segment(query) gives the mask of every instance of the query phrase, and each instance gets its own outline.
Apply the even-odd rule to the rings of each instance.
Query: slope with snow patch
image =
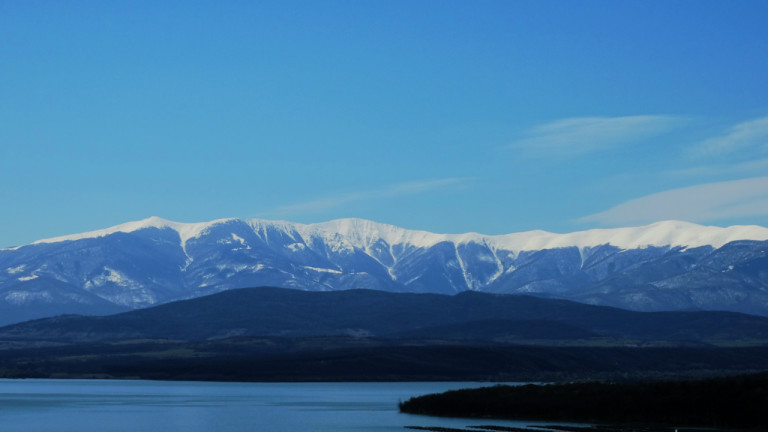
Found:
[[[393,291],[455,293],[470,290],[504,293],[526,293],[645,310],[684,309],[726,309],[768,314],[768,262],[766,256],[768,229],[757,226],[714,227],[676,221],[666,221],[639,227],[588,230],[566,234],[532,231],[502,235],[462,234],[436,234],[358,219],[343,219],[313,224],[253,219],[224,219],[200,223],[181,223],[154,217],[101,230],[41,240],[29,245],[0,251],[0,294],[12,290],[15,303],[25,298],[24,287],[32,283],[39,290],[42,282],[55,280],[69,288],[120,306],[139,307],[241,287],[267,285],[313,290],[365,288]]]

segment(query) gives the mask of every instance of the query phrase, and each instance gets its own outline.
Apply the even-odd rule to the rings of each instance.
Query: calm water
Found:
[[[262,431],[285,432],[310,431],[356,431],[405,432],[404,425],[460,427],[479,424],[489,424],[489,420],[445,419],[403,414],[397,412],[397,401],[417,395],[454,389],[490,385],[486,383],[221,383],[80,380],[0,380],[0,429],[4,432],[133,432],[137,431],[158,432],[225,432]],[[535,422],[492,421],[493,424],[521,427]]]

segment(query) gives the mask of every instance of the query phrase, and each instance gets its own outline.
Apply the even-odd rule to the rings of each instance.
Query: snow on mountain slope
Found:
[[[757,226],[734,226],[726,228],[711,226],[703,226],[691,223],[678,221],[664,221],[645,226],[628,228],[604,229],[597,229],[566,234],[556,234],[538,231],[496,237],[501,248],[523,251],[574,247],[583,248],[610,245],[625,249],[637,249],[651,246],[692,247],[710,246],[718,248],[733,241],[742,240],[768,240],[768,228]]]
[[[641,227],[606,229],[597,229],[566,234],[557,234],[539,230],[503,235],[490,236],[475,233],[457,234],[439,234],[423,231],[408,230],[393,226],[360,219],[340,219],[327,222],[308,225],[281,223],[307,235],[317,234],[322,235],[328,240],[332,240],[337,235],[354,245],[363,248],[381,239],[390,244],[405,244],[416,247],[430,247],[441,242],[449,242],[458,244],[473,243],[485,243],[496,248],[515,252],[572,247],[584,248],[608,244],[624,249],[633,249],[651,246],[690,247],[711,246],[718,248],[727,243],[738,240],[768,240],[768,228],[757,226],[734,226],[726,228],[711,226],[703,226],[692,223],[679,221],[664,221]]]
[[[120,232],[121,233],[129,233],[148,228],[159,228],[157,229],[169,228],[179,233],[182,245],[184,245],[188,239],[198,237],[207,229],[217,224],[224,223],[233,219],[220,219],[209,222],[197,223],[183,223],[175,222],[154,216],[138,221],[130,222],[104,229],[77,234],[68,235],[52,238],[37,240],[31,244],[54,243],[68,241],[73,241],[90,238],[97,238]]]
[[[391,291],[454,293],[471,290],[505,293],[523,293],[644,310],[687,309],[723,309],[768,314],[768,228],[756,226],[712,227],[670,220],[640,227],[592,230],[563,234],[535,231],[493,236],[478,234],[440,234],[406,229],[361,219],[343,219],[313,224],[253,219],[224,219],[201,223],[181,223],[153,217],[101,230],[36,241],[30,245],[0,251],[0,306],[7,297],[10,307],[35,309],[35,296],[24,296],[25,287],[60,291],[64,285],[70,293],[83,292],[82,296],[55,297],[57,302],[100,304],[93,299],[122,308],[137,308],[233,288],[268,285],[312,290],[367,288]]]
[[[625,249],[634,249],[653,246],[688,247],[711,246],[717,248],[736,240],[768,241],[768,228],[757,226],[734,226],[728,227],[704,226],[684,221],[664,221],[640,227],[589,230],[565,234],[557,234],[539,230],[493,236],[475,233],[455,234],[437,234],[425,231],[410,230],[362,219],[348,218],[313,224],[304,224],[256,219],[243,220],[256,230],[263,230],[268,227],[301,234],[304,239],[319,235],[329,242],[345,241],[356,247],[363,248],[382,240],[390,244],[405,244],[416,247],[431,247],[440,242],[463,243],[485,243],[497,248],[515,252],[572,247],[580,248],[610,245]],[[199,237],[213,226],[239,220],[234,217],[199,223],[179,223],[153,216],[143,220],[131,222],[100,230],[39,240],[32,244],[52,243],[102,237],[118,232],[127,233],[149,228],[170,228],[177,232],[183,246],[190,239]]]

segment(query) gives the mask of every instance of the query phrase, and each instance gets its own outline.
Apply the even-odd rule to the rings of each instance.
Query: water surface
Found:
[[[488,424],[487,420],[437,418],[398,413],[397,402],[413,396],[455,389],[492,385],[488,383],[431,382],[427,383],[224,383],[90,380],[0,380],[0,430],[7,432],[232,432],[259,431],[282,432],[317,431],[358,431],[403,432],[405,425],[456,427],[478,424]],[[498,425],[523,427],[537,422],[492,421]]]

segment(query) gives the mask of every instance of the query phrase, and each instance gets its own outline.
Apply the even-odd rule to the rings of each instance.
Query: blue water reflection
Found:
[[[397,411],[397,402],[418,395],[455,389],[490,385],[486,383],[429,382],[425,383],[224,383],[82,380],[0,380],[0,429],[4,432],[48,432],[52,431],[93,432],[234,432],[257,431],[286,432],[311,431],[403,431],[406,425],[461,427],[477,424],[477,420],[438,418],[402,414]],[[493,421],[494,424],[521,427],[535,422]]]

